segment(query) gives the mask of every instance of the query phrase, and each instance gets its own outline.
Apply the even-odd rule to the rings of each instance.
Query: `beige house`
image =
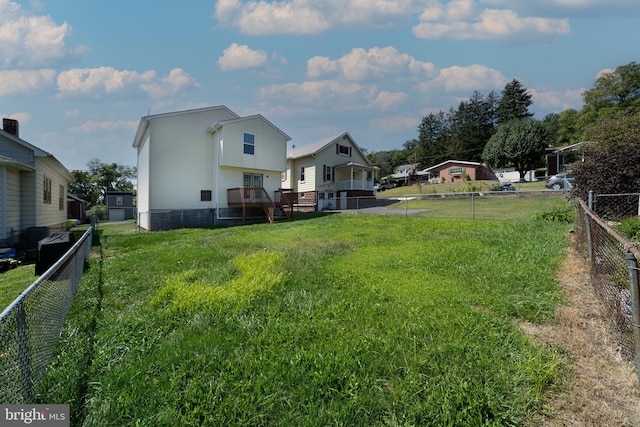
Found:
[[[300,147],[295,146],[287,151],[286,160],[286,170],[282,177],[282,188],[292,190],[295,199],[294,208],[299,210],[314,211],[319,211],[327,209],[352,209],[363,203],[370,203],[375,198],[374,187],[374,173],[378,168],[371,163],[347,131],[337,136],[331,137]]]
[[[137,151],[138,167],[137,194],[138,226],[148,230],[209,226],[220,222],[264,218],[274,221],[282,175],[286,162],[286,144],[291,138],[261,115],[241,117],[223,105],[205,108],[173,112],[142,117],[133,141],[133,146]]]
[[[19,138],[19,123],[15,120],[4,118],[3,128],[0,132],[0,247],[14,247],[20,244],[26,244],[26,249],[35,249],[38,240],[53,232],[65,231],[67,218],[67,194],[68,184],[73,181],[73,176],[53,155]]]

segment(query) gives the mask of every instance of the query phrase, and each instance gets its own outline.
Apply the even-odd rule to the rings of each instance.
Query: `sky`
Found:
[[[212,106],[224,105],[241,116],[261,114],[292,138],[288,145],[302,146],[347,131],[366,152],[402,149],[405,142],[418,137],[418,124],[428,113],[450,110],[479,90],[483,97],[494,91],[499,95],[509,81],[517,78],[530,93],[534,102],[530,109],[537,119],[569,108],[582,109],[582,91],[592,88],[600,74],[640,59],[640,6],[636,0],[211,0],[0,0],[0,116],[20,120],[20,138],[54,155],[68,170],[84,170],[91,159],[135,167],[137,152],[131,145],[141,116]]]

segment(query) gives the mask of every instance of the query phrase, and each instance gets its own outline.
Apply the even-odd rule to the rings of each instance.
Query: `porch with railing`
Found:
[[[374,185],[373,179],[369,180],[363,180],[353,179],[351,180],[342,180],[338,181],[338,190],[341,191],[352,190],[373,191]]]
[[[275,222],[275,211],[276,207],[280,208],[285,216],[290,219],[296,193],[294,193],[289,190],[279,190],[274,193],[275,202],[263,187],[244,187],[233,188],[227,189],[227,204],[229,208],[242,208],[242,215],[243,225],[246,221],[247,213],[247,208],[262,208],[271,223]]]

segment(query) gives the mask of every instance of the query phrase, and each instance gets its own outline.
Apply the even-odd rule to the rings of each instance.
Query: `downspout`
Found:
[[[221,133],[219,128],[216,133],[216,159],[215,182],[216,193],[215,210],[215,217],[216,219],[215,224],[219,223],[220,219],[219,200],[220,184],[219,180],[220,172],[219,174],[220,164],[220,149]]]

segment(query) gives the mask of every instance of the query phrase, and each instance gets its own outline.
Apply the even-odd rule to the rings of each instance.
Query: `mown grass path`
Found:
[[[97,261],[84,278],[56,358],[39,399],[45,402],[71,402],[75,423],[102,425],[520,425],[540,409],[545,393],[563,376],[558,348],[536,346],[525,337],[517,325],[522,321],[549,322],[562,296],[554,272],[567,244],[567,225],[538,221],[471,221],[405,217],[334,214],[295,222],[208,230],[196,229],[141,234],[102,236],[102,268],[99,275]]]

